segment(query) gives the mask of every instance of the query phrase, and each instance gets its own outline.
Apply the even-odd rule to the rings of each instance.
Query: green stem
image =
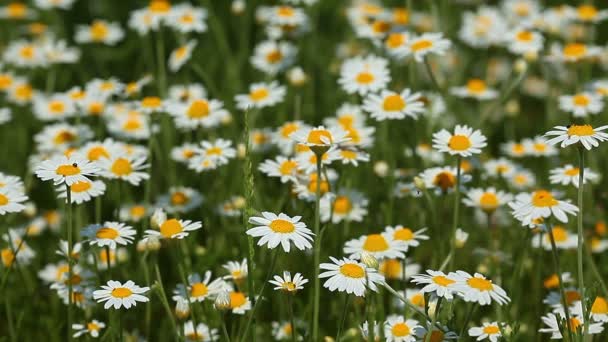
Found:
[[[458,224],[459,217],[460,199],[460,189],[461,167],[461,157],[459,154],[457,157],[457,172],[454,197],[454,202],[453,221],[450,238],[451,243],[450,250],[450,255],[452,256],[449,263],[450,270],[453,269],[455,259],[454,255],[456,247],[456,239],[455,234]]]
[[[437,302],[432,320],[431,325],[429,328],[429,332],[428,330],[425,337],[425,342],[430,342],[431,340],[433,328],[437,323],[437,320],[440,312],[442,297],[438,297]]]
[[[291,336],[292,342],[296,342],[297,340],[297,333],[295,325],[295,318],[293,304],[293,299],[291,294],[287,294],[288,307],[290,323],[291,327]]]
[[[579,161],[578,200],[577,206],[579,210],[577,218],[578,238],[577,254],[578,286],[581,292],[581,304],[584,321],[584,328],[582,334],[583,341],[587,340],[586,339],[589,322],[586,307],[586,301],[584,281],[583,264],[584,239],[583,228],[583,205],[584,183],[584,149],[580,143],[578,149]]]
[[[180,336],[179,330],[173,316],[173,313],[170,307],[165,293],[163,284],[160,272],[158,266],[158,262],[155,265],[155,270],[157,281],[157,287],[158,295],[164,308],[171,325],[174,331],[177,340],[179,340]]]
[[[158,85],[157,83],[159,95],[161,98],[164,97],[166,89],[166,78],[164,50],[164,44],[163,33],[161,29],[157,34],[156,44],[157,62],[157,73],[158,71],[157,79]]]
[[[467,329],[466,328],[468,324],[469,323],[473,313],[476,306],[476,303],[469,303],[469,307],[467,311],[466,317],[461,329],[460,335],[459,336],[459,340],[462,340]]]
[[[367,321],[368,331],[367,341],[376,342],[375,335],[375,324],[373,302],[373,293],[370,288],[369,277],[366,276],[367,287],[366,296],[367,317]]]
[[[67,204],[67,218],[66,216],[67,223],[66,230],[67,228],[68,251],[67,260],[68,258],[68,306],[67,311],[68,327],[67,332],[69,341],[72,341],[72,335],[70,331],[72,326],[73,318],[73,288],[72,283],[73,273],[73,269],[72,250],[73,246],[72,227],[72,209],[71,192],[71,188],[66,182]]]
[[[229,342],[231,341],[230,337],[227,330],[226,323],[226,314],[221,313],[221,322],[222,332],[226,341]]]
[[[569,326],[571,321],[564,288],[562,278],[562,274],[558,255],[554,237],[552,231],[552,225],[547,224],[548,233],[549,235],[551,244],[553,261],[558,280],[562,304],[566,317],[567,324],[565,329],[567,330],[571,341],[572,342],[574,341],[572,331]]]
[[[318,341],[319,331],[319,324],[318,320],[319,316],[320,288],[319,270],[320,254],[320,247],[321,249],[319,232],[320,224],[320,190],[322,178],[322,153],[316,153],[317,174],[315,208],[315,219],[314,232],[315,236],[313,262],[314,271],[313,276],[314,280],[313,299],[313,316],[312,341]]]

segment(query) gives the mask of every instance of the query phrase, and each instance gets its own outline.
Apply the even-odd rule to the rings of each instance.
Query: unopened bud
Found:
[[[414,176],[414,185],[420,190],[424,190],[426,189],[426,185],[424,181],[421,177],[416,176],[415,178]]]
[[[376,175],[383,178],[388,174],[389,166],[385,161],[379,161],[375,163],[373,168]]]
[[[214,308],[215,306],[216,310],[223,311],[230,309],[230,294],[226,291],[221,291],[216,298],[214,304]]]
[[[379,263],[377,259],[374,256],[367,252],[362,252],[361,255],[361,261],[368,267],[377,270],[379,269]]]
[[[190,309],[187,300],[183,299],[184,298],[179,298],[177,301],[175,309],[175,313],[179,320],[184,320],[188,317],[190,313]]]

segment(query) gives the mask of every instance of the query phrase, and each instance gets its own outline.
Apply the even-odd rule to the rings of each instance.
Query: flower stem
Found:
[[[461,167],[461,157],[459,154],[457,157],[457,172],[455,188],[454,199],[453,222],[451,231],[450,240],[451,241],[450,252],[449,254],[452,256],[449,263],[449,270],[453,269],[455,259],[454,255],[456,247],[456,239],[455,234],[458,224],[459,217],[460,199],[460,189]]]
[[[376,342],[375,335],[375,321],[374,317],[375,313],[373,310],[373,293],[370,288],[370,284],[369,277],[366,276],[367,288],[366,298],[367,314],[367,320],[368,332],[367,341]]]
[[[292,342],[296,342],[297,340],[297,333],[295,325],[295,321],[293,303],[293,298],[291,294],[287,294],[288,309],[291,328],[291,336]]]
[[[562,277],[561,269],[558,255],[554,237],[552,231],[552,225],[547,224],[548,233],[549,235],[551,244],[553,261],[558,280],[562,304],[566,317],[567,322],[566,326],[566,330],[568,330],[570,341],[574,341],[571,329],[569,328],[570,324],[570,316],[567,303]]]
[[[437,303],[436,305],[434,314],[432,318],[431,325],[429,328],[429,332],[428,330],[425,337],[425,342],[431,342],[433,327],[433,326],[437,324],[437,320],[440,312],[442,297],[437,298]]]
[[[320,288],[319,270],[320,252],[320,241],[321,239],[319,235],[320,221],[320,194],[322,174],[322,154],[318,153],[316,160],[317,172],[316,191],[315,214],[315,219],[314,232],[315,236],[313,261],[314,273],[313,277],[314,281],[313,298],[312,341],[318,341],[319,331],[319,324],[318,320],[319,316]]]
[[[72,342],[72,334],[69,332],[72,326],[73,318],[73,288],[72,283],[73,273],[73,269],[72,250],[73,246],[72,227],[72,209],[71,192],[71,188],[66,182],[67,204],[67,223],[66,227],[67,231],[68,249],[68,253],[67,257],[68,261],[68,306],[67,311],[68,325],[68,340]]]
[[[165,310],[172,327],[176,337],[178,341],[180,337],[179,331],[173,316],[173,314],[168,302],[164,289],[162,280],[160,272],[158,266],[158,262],[155,265],[155,270],[157,281],[157,287],[158,295]]]
[[[578,241],[577,252],[577,268],[578,272],[577,276],[578,280],[578,286],[581,292],[581,304],[584,321],[584,328],[582,332],[582,338],[585,342],[589,323],[586,308],[586,301],[584,281],[583,264],[584,239],[583,228],[583,205],[584,183],[584,150],[580,143],[578,149],[579,161],[578,200],[577,206],[579,210],[577,218]]]
[[[221,314],[221,322],[222,332],[226,341],[229,342],[231,341],[230,337],[227,330],[226,323],[226,314],[222,313]]]

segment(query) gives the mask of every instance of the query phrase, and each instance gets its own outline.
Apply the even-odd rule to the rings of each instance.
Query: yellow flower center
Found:
[[[392,327],[391,331],[394,337],[402,337],[410,335],[410,330],[409,326],[405,323],[397,323]]]
[[[0,206],[3,206],[9,203],[9,201],[8,197],[1,193],[0,194]]]
[[[146,108],[155,108],[160,107],[162,102],[160,98],[155,96],[149,96],[142,99],[141,105]]]
[[[516,38],[519,41],[528,42],[532,41],[533,37],[533,36],[532,32],[528,31],[521,31],[517,33]]]
[[[570,125],[566,133],[570,136],[576,135],[577,136],[590,136],[594,134],[595,134],[594,130],[591,125]]]
[[[190,293],[192,297],[200,297],[204,296],[208,293],[208,289],[206,285],[203,283],[196,283],[192,285],[191,284],[191,289]]]
[[[166,221],[160,226],[160,231],[162,236],[166,238],[170,238],[174,235],[179,233],[182,232],[183,228],[181,222],[176,219],[170,219]]]
[[[234,308],[238,308],[246,303],[246,299],[245,295],[241,292],[231,292],[230,295],[230,307],[234,309]]]
[[[70,186],[72,192],[79,193],[84,192],[90,189],[92,186],[91,182],[85,181],[80,181],[75,183]]]
[[[5,248],[0,252],[3,264],[8,267],[12,265],[15,256],[10,248]]]
[[[480,79],[471,79],[467,81],[467,90],[471,93],[477,94],[482,93],[487,89],[486,82]]]
[[[470,139],[466,136],[462,135],[453,135],[450,139],[448,143],[448,147],[453,150],[458,151],[464,151],[470,148],[471,147],[471,143]]]
[[[352,204],[350,200],[347,196],[337,196],[335,200],[333,205],[333,209],[334,213],[344,215],[348,213],[352,210]]]
[[[348,263],[345,264],[341,266],[340,267],[340,273],[345,276],[351,278],[363,278],[365,275],[365,270],[360,266],[356,264]]]
[[[481,291],[489,291],[493,290],[493,286],[491,281],[490,280],[474,277],[467,280],[467,284],[471,287]]]
[[[186,55],[188,51],[188,46],[180,46],[175,52],[175,56],[179,59],[183,59]]]
[[[396,94],[393,94],[386,97],[383,102],[383,109],[386,111],[399,111],[403,110],[406,106],[406,103],[401,96]]]
[[[582,94],[578,94],[573,97],[573,101],[575,105],[580,106],[585,106],[589,105],[590,101],[589,97],[586,95]]]
[[[402,269],[400,261],[396,259],[385,259],[380,266],[380,272],[387,278],[392,279],[396,279],[400,277]]]
[[[310,131],[308,135],[307,142],[313,144],[324,145],[326,144],[323,140],[329,141],[330,144],[333,141],[331,133],[327,130],[321,129],[315,129]],[[326,138],[324,139],[322,140],[322,138]]]
[[[278,50],[274,50],[266,55],[266,59],[269,63],[273,64],[277,63],[281,61],[283,57],[282,53]]]
[[[61,165],[56,169],[56,173],[65,177],[66,176],[71,176],[75,175],[80,174],[80,170],[76,164],[72,164],[67,164]]]
[[[26,15],[27,9],[27,8],[24,4],[15,2],[14,3],[8,4],[6,7],[6,11],[8,15],[9,18],[22,18]]]
[[[9,88],[13,82],[13,80],[11,76],[7,74],[0,74],[0,90],[4,90]]]
[[[392,48],[396,48],[401,46],[405,43],[405,39],[403,34],[397,33],[391,33],[388,37],[385,43],[387,47]]]
[[[19,54],[20,52],[20,56],[25,59],[32,59],[34,56],[35,50],[34,46],[30,45],[26,45],[21,48]]]
[[[564,47],[563,52],[564,56],[577,59],[585,56],[587,49],[586,45],[581,43],[569,43]]]
[[[432,279],[433,282],[441,286],[446,287],[454,283],[455,283],[455,281],[444,276],[440,275],[441,276],[434,276]]]
[[[411,229],[407,228],[400,228],[395,231],[393,236],[395,240],[405,241],[409,241],[413,239],[414,239],[414,234]]]
[[[492,325],[490,325],[483,328],[483,332],[486,334],[491,335],[500,333],[500,330],[498,326]]]
[[[605,298],[601,297],[596,297],[593,304],[591,308],[591,313],[594,314],[608,314],[608,303]]]
[[[581,296],[579,292],[575,290],[567,290],[566,292],[565,290],[566,303],[568,306],[572,304],[573,302],[578,301],[581,299]]]
[[[87,154],[87,158],[92,161],[94,161],[98,160],[102,157],[108,158],[110,156],[108,152],[105,147],[101,146],[95,146],[89,150]]]
[[[128,159],[124,158],[118,158],[113,164],[111,168],[112,173],[113,173],[118,176],[124,176],[128,175],[132,173],[132,167],[131,163]]]
[[[356,79],[357,83],[364,84],[368,84],[372,83],[375,79],[375,77],[372,73],[365,71],[363,71],[356,76]]]
[[[144,216],[145,212],[145,207],[143,206],[134,206],[130,209],[130,213],[132,217],[138,218]]]
[[[421,39],[412,44],[411,49],[415,52],[428,49],[432,47],[433,46],[433,42],[431,40],[425,39]]]
[[[482,209],[486,211],[491,211],[495,210],[498,206],[499,203],[496,194],[489,192],[483,193],[479,200],[479,203]]]
[[[444,340],[444,333],[438,330],[433,330],[431,333],[430,341],[428,342],[443,342]],[[426,333],[423,339],[425,342],[426,340]]]
[[[128,131],[133,131],[141,128],[142,126],[142,124],[140,120],[137,116],[130,116],[130,118],[124,123],[123,128]]]
[[[441,172],[434,177],[433,184],[434,184],[439,187],[444,191],[455,186],[456,177],[450,172],[444,171],[445,172]]]
[[[521,144],[517,143],[512,146],[512,151],[516,154],[521,154],[525,152],[525,147]]]
[[[576,168],[571,168],[566,170],[564,173],[565,175],[573,177],[576,176],[578,176],[580,172],[579,168],[574,167]]]
[[[598,11],[596,7],[592,5],[585,4],[580,6],[577,9],[577,13],[580,20],[585,21],[590,21],[596,18],[598,14]]]
[[[149,9],[151,12],[158,13],[166,13],[170,11],[171,7],[169,1],[165,0],[152,0],[149,5]]]
[[[90,331],[99,331],[100,327],[96,323],[92,322],[89,322],[87,325],[87,330]]]
[[[367,236],[363,245],[363,249],[370,252],[379,252],[384,251],[389,249],[389,245],[385,238],[380,234],[371,234]]]
[[[284,124],[281,128],[281,133],[282,137],[287,138],[294,132],[298,130],[299,127],[297,123],[286,123],[288,124]]]
[[[24,84],[17,86],[15,89],[15,97],[21,100],[30,100],[33,94],[33,90],[32,87],[28,84]]]
[[[558,274],[552,274],[551,276],[544,280],[543,284],[545,288],[549,289],[558,287],[559,285],[559,279],[557,275]]]
[[[270,229],[274,231],[276,233],[291,233],[295,231],[295,227],[293,223],[289,221],[281,219],[274,219],[269,225]]]
[[[182,205],[189,202],[189,198],[188,197],[185,193],[178,191],[171,195],[171,203],[174,205]]]
[[[215,146],[210,148],[206,151],[207,156],[208,155],[214,155],[219,156],[221,155],[223,151],[222,148]]]
[[[288,6],[280,6],[277,10],[277,14],[282,17],[291,17],[295,15],[295,11],[292,7]]]
[[[308,191],[312,193],[316,193],[317,185],[317,178],[315,174],[314,177],[312,175],[308,185]],[[325,180],[321,179],[319,187],[320,189],[320,193],[323,194],[327,193],[329,190],[329,183]]]
[[[255,90],[251,91],[249,95],[250,99],[256,102],[266,99],[269,95],[269,93],[268,89],[262,87]]]
[[[96,41],[102,41],[107,37],[108,33],[108,27],[104,22],[98,21],[94,21],[90,29],[90,33],[93,40]]]
[[[425,302],[424,295],[421,293],[417,293],[410,298],[410,302],[415,305],[419,307],[425,307]]]
[[[578,327],[582,325],[581,324],[580,320],[575,317],[571,317],[573,318],[570,318],[570,322],[569,322],[568,326],[571,331],[577,331]]]
[[[344,159],[351,160],[355,160],[357,156],[357,154],[355,151],[347,150],[342,150],[341,149],[340,154]]]
[[[71,132],[67,131],[63,131],[59,133],[58,133],[53,140],[55,144],[59,145],[68,142],[74,141],[76,137],[76,135]]]
[[[545,190],[538,190],[533,193],[532,198],[532,204],[537,207],[550,207],[554,206],[558,204],[558,201],[553,197],[551,193]]]
[[[112,290],[111,295],[116,298],[124,298],[128,297],[132,295],[132,291],[129,289],[124,287],[120,287]]]
[[[194,22],[194,18],[192,14],[188,13],[186,13],[180,17],[180,21],[183,23],[189,24]]]
[[[298,165],[296,161],[292,160],[286,160],[281,164],[279,168],[279,173],[280,171],[281,175],[291,175],[294,170],[297,166]]]
[[[554,226],[552,229],[552,234],[554,239],[556,243],[563,242],[567,241],[569,235],[567,230],[564,228],[560,226]],[[547,232],[546,236],[546,240],[550,242],[550,236]]]
[[[115,229],[110,227],[104,227],[99,229],[96,233],[96,237],[100,239],[109,239],[113,240],[120,236],[119,232]]]
[[[372,30],[376,33],[384,33],[388,32],[391,28],[390,22],[389,24],[388,22],[381,20],[376,20],[372,25]]]
[[[48,107],[51,112],[55,114],[59,114],[64,112],[65,110],[65,105],[62,101],[56,100],[52,100],[54,101],[49,102]]]

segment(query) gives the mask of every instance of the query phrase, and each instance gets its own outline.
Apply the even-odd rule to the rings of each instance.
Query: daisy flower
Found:
[[[412,92],[410,89],[404,89],[401,93],[385,90],[384,90],[378,95],[371,93],[367,95],[363,105],[363,109],[370,113],[372,118],[376,119],[378,121],[383,121],[389,119],[403,119],[406,117],[410,117],[416,119],[419,115],[425,111],[425,106],[421,98],[421,94]]]
[[[343,143],[349,140],[347,136],[348,133],[339,127],[331,127],[327,128],[323,126],[312,127],[314,128],[303,127],[299,130],[291,134],[291,138],[298,143],[303,144],[309,147],[321,146],[325,147]]]
[[[136,302],[148,302],[149,298],[145,297],[143,294],[149,291],[150,287],[141,287],[136,285],[133,281],[129,280],[123,284],[119,281],[109,280],[106,285],[102,285],[100,290],[93,291],[93,298],[99,303],[105,302],[104,309],[108,309],[113,306],[115,310],[124,307],[128,309],[132,306],[136,306]]]
[[[551,228],[551,234],[547,231],[542,234],[542,238],[532,238],[532,246],[535,248],[542,248],[548,251],[552,251],[551,236],[552,235],[557,249],[565,249],[563,250],[573,249],[577,248],[578,239],[577,235],[570,233],[564,226],[556,225]]]
[[[430,337],[430,341],[435,342],[448,342],[454,340],[458,340],[460,336],[456,333],[448,330],[447,326],[441,330],[435,327],[431,327],[431,323],[429,322],[426,327],[420,325],[415,331],[417,338],[416,342],[423,342],[427,341],[427,335],[430,330],[430,334],[431,333]]]
[[[35,172],[37,177],[44,181],[53,179],[54,185],[66,184],[69,186],[79,182],[91,182],[86,176],[95,176],[99,170],[96,164],[76,154],[73,154],[69,156],[62,155],[51,158],[40,163],[37,167]]]
[[[171,187],[168,194],[159,197],[157,207],[163,208],[165,210],[170,213],[182,212],[188,212],[200,206],[203,201],[203,196],[195,189],[187,187]]]
[[[106,21],[99,19],[95,19],[90,26],[86,25],[78,25],[76,29],[75,41],[78,43],[100,43],[112,46],[124,38],[124,32],[119,23]]]
[[[318,278],[330,278],[325,281],[323,286],[333,292],[336,290],[361,297],[365,296],[366,287],[375,292],[378,292],[377,284],[383,285],[384,281],[384,277],[378,273],[374,268],[369,268],[364,264],[355,260],[344,258],[340,260],[330,256],[331,263],[322,263],[319,267],[326,271],[320,274]]]
[[[596,46],[588,45],[584,43],[572,42],[562,46],[558,44],[554,44],[551,48],[550,54],[547,58],[550,60],[554,60],[560,62],[572,63],[576,63],[587,59],[599,56],[601,52],[600,48]]]
[[[451,44],[450,40],[443,38],[443,33],[425,33],[417,37],[412,38],[408,43],[407,46],[414,59],[418,62],[422,62],[426,56],[431,54],[444,55],[446,51],[450,48]]]
[[[498,92],[494,89],[488,88],[486,82],[480,79],[471,79],[467,81],[466,86],[456,87],[451,88],[450,92],[456,96],[464,98],[471,98],[479,100],[488,100],[496,98],[498,96]]]
[[[580,169],[570,164],[568,164],[563,167],[559,167],[552,170],[550,170],[550,175],[549,179],[552,184],[560,184],[566,186],[571,184],[578,188],[580,173]],[[585,167],[584,171],[583,184],[590,182],[594,182],[599,179],[599,174],[596,173]]]
[[[354,222],[361,222],[368,212],[366,208],[368,204],[368,200],[359,192],[351,190],[346,190],[342,189],[336,194],[327,194],[320,199],[320,217],[322,222],[327,222],[331,219],[332,223],[339,223],[343,221]]]
[[[497,208],[506,204],[512,200],[512,195],[502,191],[498,191],[493,187],[486,188],[488,189],[476,188],[470,189],[467,193],[465,198],[463,199],[463,203],[469,207],[478,208],[489,214],[494,212]]]
[[[563,339],[561,321],[565,320],[565,314],[561,313],[559,314],[559,318],[553,313],[549,313],[545,316],[542,316],[541,319],[546,327],[540,329],[537,331],[544,333],[551,333],[551,339]],[[567,327],[574,335],[578,334],[578,330],[586,328],[582,316],[575,316],[570,318],[570,322],[567,322]],[[604,329],[602,323],[588,323],[588,331],[585,333],[591,335],[601,333]]]
[[[244,315],[246,311],[250,310],[252,306],[248,296],[246,296],[243,292],[235,291],[231,291],[229,294],[230,302],[229,306],[233,314]]]
[[[596,322],[608,322],[608,303],[604,297],[597,296],[594,301],[590,309],[591,318]]]
[[[399,240],[395,240],[390,233],[384,233],[380,234],[374,234],[364,235],[356,239],[350,240],[345,243],[344,252],[345,254],[349,254],[351,259],[361,259],[362,253],[366,252],[379,260],[387,258],[398,258],[402,259],[405,257],[405,253],[408,249],[408,245]]]
[[[505,45],[510,52],[514,54],[526,56],[535,56],[543,47],[544,40],[543,36],[539,33],[524,27],[519,27],[506,34]]]
[[[244,110],[251,108],[259,109],[272,106],[281,102],[284,98],[286,93],[286,89],[284,86],[280,86],[278,82],[274,81],[269,83],[255,83],[249,86],[249,94],[244,94],[236,95],[235,100],[239,109]]]
[[[305,223],[300,222],[301,216],[290,217],[282,213],[278,215],[268,212],[262,212],[262,217],[253,216],[249,218],[249,223],[255,226],[247,231],[247,234],[254,237],[261,237],[257,244],[260,246],[267,245],[269,249],[273,249],[280,244],[284,251],[288,254],[292,242],[299,250],[303,250],[312,248],[313,234],[311,230],[307,228]]]
[[[79,337],[87,334],[94,338],[98,337],[101,330],[105,328],[105,323],[97,320],[92,320],[83,324],[72,324],[72,329],[76,331],[73,335],[74,338],[79,338]]]
[[[43,121],[47,121],[64,120],[75,115],[76,113],[76,109],[72,100],[67,96],[63,94],[54,94],[47,97],[42,95],[34,97],[33,108],[34,115],[39,119]]]
[[[105,183],[99,180],[93,181],[88,180],[86,181],[79,181],[74,183],[70,186],[71,198],[72,202],[78,204],[90,201],[91,199],[96,197],[101,196],[105,193],[106,187]],[[61,186],[57,188],[58,193],[59,191],[58,198],[67,198],[67,190],[65,187]]]
[[[119,217],[121,221],[139,222],[146,217],[149,211],[145,205],[141,204],[130,204],[128,205],[124,205],[120,207],[119,213]]]
[[[567,201],[557,200],[550,191],[540,189],[530,193],[521,193],[517,195],[513,201],[508,204],[513,209],[512,213],[516,219],[522,221],[523,225],[528,225],[534,220],[540,218],[548,218],[552,216],[564,223],[568,222],[568,218],[566,214],[576,215],[579,209]]]
[[[414,333],[420,326],[416,320],[410,319],[406,320],[403,316],[393,315],[389,315],[386,320],[384,327],[384,334],[387,342],[415,342],[416,338]]]
[[[168,26],[182,33],[186,33],[195,32],[199,33],[207,31],[207,25],[205,21],[208,15],[208,13],[206,9],[199,7],[194,7],[185,3],[183,4],[178,4],[172,8],[167,18],[166,23]]]
[[[101,169],[100,174],[102,176],[109,179],[118,179],[126,181],[135,186],[138,186],[142,180],[146,180],[150,178],[150,174],[140,171],[149,167],[146,163],[146,155],[130,155],[121,151],[111,151],[109,158],[103,158],[97,161],[98,164]]]
[[[490,340],[492,342],[497,342],[502,336],[501,330],[498,322],[484,322],[481,327],[475,327],[469,328],[468,333],[470,337],[476,337],[476,340],[479,341],[486,339]]]
[[[493,300],[500,305],[507,304],[510,300],[505,291],[497,285],[492,283],[492,281],[485,278],[482,274],[476,273],[472,277],[469,273],[462,271],[457,271],[453,274],[456,281],[454,288],[463,299],[467,302],[475,302],[482,306],[491,304]]]
[[[272,322],[272,336],[276,339],[274,340],[280,341],[287,340],[291,338],[293,331],[294,328],[297,328],[300,322],[296,323],[296,327],[293,328],[290,322]]]
[[[549,144],[546,138],[542,136],[537,136],[531,139],[527,138],[522,140],[522,143],[527,154],[531,156],[540,157],[547,157],[557,155],[558,153],[557,149],[553,145]]]
[[[58,123],[56,124],[48,125],[40,132],[34,136],[34,140],[38,145],[41,151],[65,152],[65,151],[74,147],[81,141],[85,141],[90,138],[93,134],[89,126],[83,125],[74,126],[63,123]]]
[[[223,165],[227,164],[229,160],[236,156],[236,150],[232,146],[232,141],[219,138],[213,141],[202,141],[199,146],[195,151],[195,155],[190,161],[190,165],[196,164],[203,160],[211,160],[214,164]]]
[[[548,144],[553,145],[559,144],[563,148],[567,146],[575,144],[579,142],[588,150],[590,150],[594,147],[598,147],[600,142],[608,140],[608,133],[602,132],[608,128],[608,125],[598,127],[594,128],[590,125],[585,124],[583,125],[577,125],[573,124],[568,126],[557,126],[552,130],[544,134],[547,137],[551,137],[547,142]]]
[[[447,152],[451,155],[458,155],[464,157],[468,157],[472,155],[481,153],[481,148],[486,147],[486,137],[481,134],[480,130],[474,130],[468,126],[460,125],[456,125],[455,129],[453,134],[444,129],[438,132],[433,134],[433,148],[437,149],[440,152]]]
[[[501,150],[510,157],[513,158],[519,158],[524,157],[527,153],[526,147],[521,143],[519,142],[513,141],[509,141],[501,145]]]
[[[317,170],[317,154],[311,150],[309,147],[307,151],[301,152],[297,155],[296,160],[298,166],[298,170],[303,172],[305,174],[309,174]],[[321,157],[321,164],[325,167],[330,165],[334,161],[340,159],[340,150],[334,146],[332,146],[326,151],[322,153]],[[308,148],[304,145],[300,145],[306,148]]]
[[[23,211],[27,207],[22,203],[28,200],[28,198],[21,190],[17,188],[7,187],[0,187],[0,215],[4,215],[8,213],[15,213]]]
[[[178,102],[188,102],[195,99],[203,99],[207,98],[207,92],[204,87],[204,86],[198,83],[191,83],[189,84],[175,84],[169,87],[169,99]]]
[[[483,165],[484,169],[489,176],[494,177],[503,177],[507,178],[513,175],[516,171],[516,165],[511,161],[505,158],[500,158],[496,159],[490,159],[484,162]]]
[[[137,109],[142,112],[146,114],[150,114],[164,112],[166,103],[160,97],[156,96],[146,96],[137,103]]]
[[[391,32],[385,37],[383,44],[384,48],[392,58],[399,59],[406,57],[409,51],[407,44],[411,36],[408,32]]]
[[[283,271],[283,278],[277,275],[273,276],[274,280],[269,280],[269,284],[270,283],[276,286],[273,290],[280,290],[289,293],[294,293],[304,288],[304,284],[308,283],[308,279],[305,279],[300,273],[296,273],[292,279],[291,273],[287,271]]]
[[[337,149],[336,151],[338,155],[337,159],[341,160],[342,164],[346,165],[350,164],[356,167],[358,166],[360,162],[369,162],[370,158],[370,155],[364,151],[347,148]]]
[[[294,45],[288,42],[279,42],[272,40],[268,40],[259,43],[255,48],[250,61],[255,68],[267,74],[273,75],[287,68],[293,63],[297,50]]]
[[[188,164],[191,158],[193,158],[196,154],[196,150],[198,147],[198,145],[190,143],[184,143],[183,145],[176,146],[171,149],[171,158],[175,161],[184,163]]]
[[[599,95],[587,92],[582,92],[574,95],[564,95],[559,97],[559,108],[563,111],[571,114],[575,117],[585,117],[591,114],[597,114],[603,111],[604,106],[602,97]]]
[[[592,4],[581,4],[574,10],[576,11],[571,12],[572,18],[581,22],[590,23],[597,23],[604,20],[608,17],[608,10],[604,9],[600,10]]]
[[[456,185],[457,169],[453,167],[435,167],[433,168],[425,169],[420,175],[427,189],[436,189],[439,191],[444,193],[452,190]],[[460,183],[464,183],[470,180],[470,175],[461,175]]]
[[[421,240],[429,240],[429,236],[423,234],[428,228],[424,228],[414,231],[407,227],[400,225],[395,226],[387,226],[385,229],[385,233],[392,237],[396,241],[400,242],[409,248],[410,247],[415,247],[419,246]]]
[[[533,173],[524,169],[520,169],[515,171],[512,175],[510,175],[507,179],[510,185],[511,186],[519,190],[526,189],[535,186],[536,182],[535,177]]]
[[[487,6],[480,6],[475,12],[467,11],[463,13],[463,18],[458,35],[461,40],[472,47],[483,48],[493,45],[499,44],[503,39],[504,32],[507,30],[507,24],[504,19],[502,14],[496,8]]]
[[[187,342],[208,342],[220,340],[217,329],[210,329],[206,324],[202,323],[198,323],[195,328],[194,324],[191,320],[184,323],[183,329],[185,340]]]
[[[180,299],[186,299],[189,297],[190,302],[201,302],[210,297],[213,297],[225,288],[225,283],[223,279],[219,278],[211,281],[211,271],[206,271],[203,278],[197,273],[189,275],[187,288],[182,284],[178,284],[174,292],[172,299],[176,301]]]
[[[455,286],[457,282],[456,274],[454,273],[446,274],[440,271],[427,270],[425,274],[412,275],[411,282],[419,285],[423,283],[424,287],[419,291],[422,293],[431,293],[438,297],[447,298],[445,299],[451,300],[455,291]]]
[[[227,110],[223,108],[223,102],[217,100],[202,98],[190,98],[187,102],[182,101],[170,102],[167,106],[167,112],[174,118],[177,127],[184,129],[194,130],[199,127],[206,128],[210,128],[218,126],[220,124],[221,118],[228,114]]]
[[[270,177],[275,177],[280,178],[281,183],[286,183],[295,180],[298,173],[298,162],[294,159],[287,158],[282,156],[277,156],[275,160],[269,159],[264,160],[258,167],[259,171],[265,174]]]
[[[197,40],[189,40],[186,44],[179,47],[171,52],[168,63],[169,70],[173,72],[177,72],[191,57],[193,51],[197,44]]]
[[[133,242],[134,236],[136,235],[136,231],[132,227],[120,222],[106,222],[102,225],[97,224],[86,227],[81,234],[85,237],[89,239],[89,244],[100,246],[98,247],[108,246],[112,249],[116,249],[117,245],[123,245],[125,246]]]
[[[244,259],[240,262],[236,261],[230,261],[223,265],[222,267],[228,271],[229,275],[225,276],[224,279],[231,279],[237,284],[242,282],[248,275],[247,261],[248,260]]]
[[[277,128],[271,138],[273,143],[281,150],[282,154],[287,155],[291,155],[294,151],[294,147],[296,143],[292,138],[291,140],[291,134],[308,126],[300,121],[287,121]]]
[[[403,269],[403,262],[398,259],[385,259],[380,262],[379,267],[379,273],[383,275],[387,279],[404,280]],[[406,262],[405,279],[409,279],[411,275],[420,273],[420,265],[415,263],[408,258]]]
[[[390,73],[388,69],[388,60],[372,55],[364,57],[357,57],[346,60],[342,65],[338,82],[347,93],[352,94],[356,93],[362,95],[384,89],[390,80]]]
[[[188,236],[191,232],[202,228],[201,222],[188,220],[174,219],[176,218],[167,219],[165,212],[161,209],[157,209],[153,215],[154,225],[158,227],[158,230],[146,230],[147,236],[164,238],[165,239],[182,239]]]

